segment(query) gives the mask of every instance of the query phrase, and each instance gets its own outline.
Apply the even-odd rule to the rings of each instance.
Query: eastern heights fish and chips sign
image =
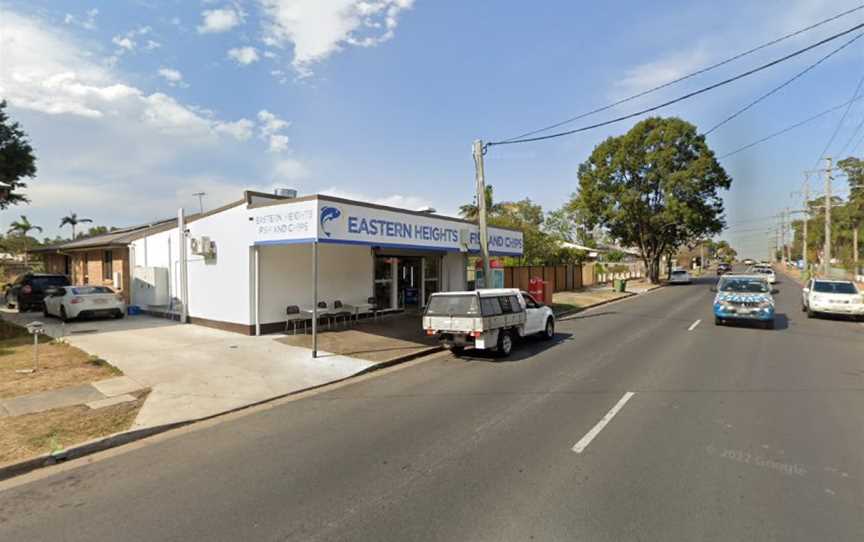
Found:
[[[320,199],[302,201],[257,209],[250,219],[255,225],[255,244],[310,242],[317,239],[322,242],[454,251],[463,250],[479,252],[479,230],[477,226],[459,221]],[[489,248],[492,253],[519,256],[523,250],[522,232],[489,227]]]

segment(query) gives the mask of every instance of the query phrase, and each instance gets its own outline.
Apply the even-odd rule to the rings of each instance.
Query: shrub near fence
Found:
[[[529,290],[529,282],[532,277],[539,277],[550,284],[553,292],[580,290],[585,287],[608,283],[615,279],[622,279],[637,278],[644,276],[641,263],[610,264],[605,268],[599,264],[593,263],[586,264],[572,264],[552,266],[519,266],[503,268],[505,287]]]

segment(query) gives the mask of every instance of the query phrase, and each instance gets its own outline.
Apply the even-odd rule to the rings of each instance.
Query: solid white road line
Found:
[[[689,326],[688,331],[692,331],[693,330],[701,323],[701,319],[699,319]]]
[[[623,407],[635,393],[628,391],[598,423],[584,436],[575,444],[572,450],[577,453],[582,453],[592,441]]]

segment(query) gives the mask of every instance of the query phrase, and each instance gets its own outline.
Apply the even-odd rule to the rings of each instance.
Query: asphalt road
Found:
[[[508,362],[485,357],[457,359],[446,356],[328,392],[167,439],[0,492],[0,540],[249,540],[493,540],[864,540],[864,325],[850,321],[810,320],[800,311],[800,287],[780,276],[777,330],[713,325],[709,282],[661,289],[638,298],[601,307],[560,324],[557,341],[525,343]],[[599,432],[591,431],[617,403],[621,407]],[[588,435],[594,437],[580,454],[572,449]],[[625,392],[634,394],[621,406]]]

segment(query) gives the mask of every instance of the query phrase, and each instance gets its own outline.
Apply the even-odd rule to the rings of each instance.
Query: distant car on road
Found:
[[[776,274],[771,266],[767,265],[760,264],[753,267],[751,271],[754,274],[761,275],[765,277],[769,284],[773,284],[776,283]]]
[[[436,293],[431,295],[423,316],[422,324],[426,334],[437,337],[443,346],[457,353],[470,346],[476,349],[493,349],[502,357],[509,356],[515,339],[537,333],[545,339],[552,339],[555,334],[555,317],[551,308],[537,301],[526,292],[515,289],[500,288],[469,291]]]
[[[742,261],[743,264],[746,265],[751,266],[755,264],[755,262],[753,259],[747,258]]]
[[[125,315],[126,307],[122,297],[107,286],[86,286],[73,286],[55,287],[47,289],[45,294],[43,310],[45,316],[55,316],[60,318],[64,321],[84,317],[102,317],[121,318]]]
[[[864,296],[853,282],[842,280],[811,279],[802,291],[802,310],[811,318],[819,314],[829,314],[846,315],[864,321]]]
[[[41,309],[45,291],[48,288],[58,286],[66,286],[70,284],[69,279],[63,274],[25,273],[19,277],[5,290],[4,299],[6,306],[10,308],[15,307],[21,312],[25,312]]]
[[[692,278],[688,271],[684,269],[677,268],[672,270],[668,282],[670,284],[692,284]]]
[[[724,274],[732,272],[732,265],[728,263],[722,262],[718,264],[716,271],[716,275],[721,276]]]
[[[720,278],[716,287],[716,293],[713,305],[713,310],[715,318],[715,325],[722,325],[728,322],[753,321],[757,322],[767,329],[773,329],[775,324],[775,305],[770,284],[763,275],[751,275],[727,274]]]

